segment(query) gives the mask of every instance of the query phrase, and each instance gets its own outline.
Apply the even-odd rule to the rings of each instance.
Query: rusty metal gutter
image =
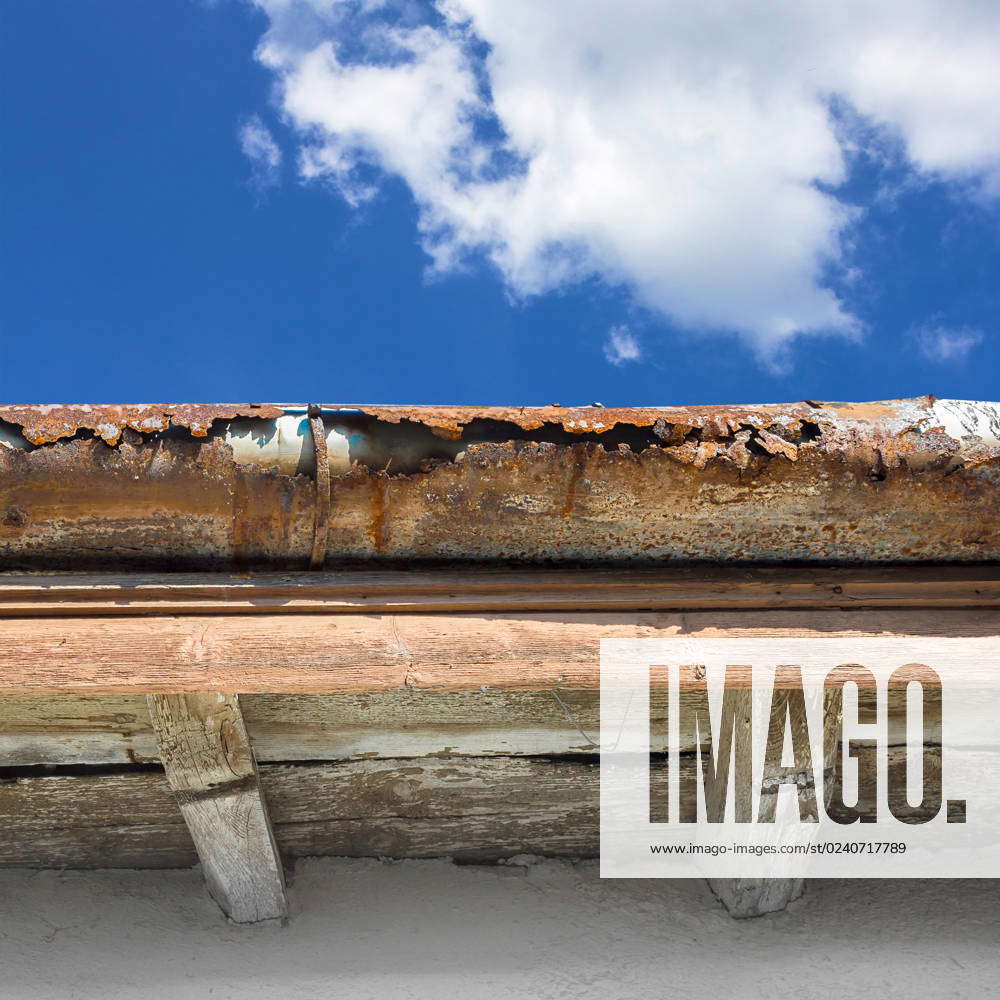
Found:
[[[329,510],[323,510],[326,564],[463,561],[543,563],[784,562],[982,562],[1000,559],[1000,405],[924,398],[888,402],[643,408],[323,406],[320,411],[330,478]],[[317,526],[316,448],[305,406],[249,405],[0,406],[0,569],[308,567]]]

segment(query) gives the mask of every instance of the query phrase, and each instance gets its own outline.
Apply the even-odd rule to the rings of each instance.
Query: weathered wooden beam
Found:
[[[515,614],[299,615],[45,619],[0,619],[0,694],[179,693],[189,691],[300,693],[371,692],[421,689],[471,691],[487,688],[531,690],[597,690],[601,638],[761,636],[817,638],[839,636],[995,637],[1000,631],[1000,609],[923,611],[904,609],[833,611],[761,611],[749,616],[743,611],[587,613],[524,612]],[[691,667],[692,683],[701,684]]]
[[[90,764],[138,764],[158,761],[158,752],[145,695],[97,695],[76,694],[51,696],[0,696],[0,767],[20,767],[44,764],[61,765]]]
[[[145,694],[197,690],[265,692],[248,726],[266,759],[283,760],[452,753],[592,753],[599,638],[672,635],[997,635],[1000,592],[995,568],[912,568],[817,570],[553,573],[327,574],[281,578],[78,578],[0,578],[0,692],[31,695],[72,692],[78,697],[134,699]],[[541,853],[588,853],[579,836],[592,820],[573,808],[539,835],[522,837],[534,814],[473,815],[460,829],[429,816],[365,820],[354,816],[317,819],[307,813],[279,829],[279,839],[294,853],[375,853],[424,856],[443,853],[489,858],[519,847]],[[69,735],[37,718],[18,730],[4,729],[0,707],[0,763],[47,762],[45,746],[59,746],[52,762],[146,760],[159,756],[139,714],[127,708],[105,713],[92,703],[92,713],[67,725]],[[67,864],[177,860],[190,849],[178,824],[148,822],[137,842],[118,827],[76,830],[60,852],[61,831],[48,846],[8,828],[7,858],[36,852]],[[728,880],[715,884],[718,894],[740,915],[768,911],[794,894],[793,880]],[[527,714],[482,711],[488,699],[474,699],[471,717],[455,711],[460,700],[485,694],[496,697],[524,695]],[[354,709],[372,710],[371,699],[385,699],[378,733]],[[344,701],[327,716],[299,691]],[[428,710],[403,722],[396,717],[419,704]],[[268,698],[290,702],[268,711]],[[419,702],[424,694],[443,701]]]
[[[41,574],[0,576],[0,617],[113,616],[191,614],[281,614],[301,612],[406,614],[411,612],[610,611],[638,610],[843,608],[850,607],[1000,607],[1000,572],[995,566],[805,567],[545,570],[517,571],[480,568],[456,571],[352,571],[232,576],[220,574]]]
[[[337,760],[366,757],[401,758],[448,754],[476,756],[597,753],[598,748],[599,704],[598,691],[407,691],[306,695],[261,693],[241,696],[240,705],[257,761]],[[109,695],[0,696],[0,766],[142,763],[159,760],[144,695]]]
[[[263,764],[258,772],[282,856],[427,857],[453,856],[463,860],[487,861],[524,853],[553,856],[595,856],[599,846],[599,766],[591,760],[456,757],[304,764]],[[139,768],[102,774],[17,777],[0,783],[0,864],[42,867],[166,867],[192,864],[196,855],[179,808],[162,773]],[[901,748],[890,752],[890,768],[905,774],[906,753]],[[982,767],[995,767],[988,752],[982,752]],[[683,769],[695,769],[690,756],[681,759]],[[940,768],[940,754],[931,752],[932,767]]]
[[[149,710],[167,780],[192,836],[209,890],[225,913],[239,924],[287,916],[283,869],[272,832],[253,754],[235,694],[200,693],[194,694],[148,696]]]
[[[488,861],[524,853],[557,856],[593,856],[598,844],[598,767],[595,763],[535,758],[429,758],[420,760],[360,761],[338,764],[260,765],[259,772],[281,853],[286,859],[308,856],[398,857],[405,858],[452,856],[463,860]],[[190,864],[196,859],[191,839],[163,773],[138,770],[97,775],[24,777],[0,784],[0,864],[40,867],[158,867]]]
[[[425,691],[409,689],[387,692],[327,694],[249,694],[240,697],[240,708],[258,762],[459,756],[587,755],[599,752],[599,693],[592,689],[529,690]],[[155,763],[160,759],[144,695],[0,696],[0,766]],[[653,692],[651,719],[656,735],[651,750],[666,750],[666,692]],[[678,734],[680,750],[689,752],[696,744],[692,723]],[[890,713],[889,746],[905,743],[905,732]],[[887,705],[905,704],[907,694],[897,688],[888,691]],[[875,692],[862,692],[861,705],[874,704]]]

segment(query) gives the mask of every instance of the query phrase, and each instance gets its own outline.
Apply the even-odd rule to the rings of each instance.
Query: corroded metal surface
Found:
[[[23,436],[30,444],[41,445],[76,436],[80,431],[87,431],[112,445],[117,444],[126,428],[145,433],[159,432],[171,428],[187,430],[196,437],[206,437],[214,421],[245,417],[275,418],[282,415],[282,408],[271,405],[140,404],[132,405],[84,404],[78,405],[0,406],[0,422],[19,426]]]
[[[326,423],[354,421],[337,433],[349,451],[332,482],[327,563],[439,560],[651,563],[697,561],[974,562],[1000,560],[1000,409],[925,398],[895,402],[625,409],[569,408],[325,407]],[[288,465],[243,449],[238,462],[226,437],[227,421],[258,417],[262,442],[284,408],[275,406],[0,407],[0,565],[6,569],[141,566],[172,568],[308,565],[313,540],[314,488],[307,450]]]
[[[744,425],[767,426],[773,424],[789,425],[801,420],[809,420],[812,409],[808,403],[786,405],[613,408],[600,406],[570,407],[551,405],[540,407],[483,407],[365,406],[360,408],[364,413],[377,419],[393,423],[410,422],[426,426],[439,436],[450,439],[460,439],[464,429],[474,422],[486,420],[510,424],[524,431],[534,431],[548,426],[557,427],[570,434],[605,433],[618,427],[659,429],[662,436],[683,438],[686,433],[696,429],[704,429],[713,434],[723,435]]]

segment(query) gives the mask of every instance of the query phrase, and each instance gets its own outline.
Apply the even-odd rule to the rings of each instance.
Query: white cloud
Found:
[[[604,348],[604,354],[607,361],[616,366],[621,366],[628,362],[639,362],[642,357],[642,350],[638,339],[627,326],[620,325],[610,328]]]
[[[271,133],[257,115],[250,118],[242,127],[239,134],[241,149],[253,166],[254,182],[261,187],[267,187],[277,183],[279,170],[282,160],[282,153]]]
[[[455,268],[470,254],[483,254],[498,268],[514,295],[532,295],[592,276],[630,289],[638,303],[688,327],[739,331],[772,360],[797,332],[857,333],[860,326],[824,283],[824,272],[846,266],[841,241],[857,212],[823,188],[845,180],[847,149],[870,135],[894,136],[915,170],[1000,195],[1000,4],[987,0],[673,0],[631,0],[627,5],[592,0],[437,0],[436,6],[369,0],[257,0],[271,19],[257,56],[277,77],[283,112],[302,137],[300,164],[303,176],[328,180],[353,204],[372,196],[382,172],[404,179],[419,206],[419,240],[439,273]],[[862,129],[835,122],[829,111],[834,97],[861,115]]]
[[[911,330],[911,335],[915,338],[923,355],[930,360],[943,363],[963,360],[984,338],[980,330],[968,327],[948,327],[933,322]]]

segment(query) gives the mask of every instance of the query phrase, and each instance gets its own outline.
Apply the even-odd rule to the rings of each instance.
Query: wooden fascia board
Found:
[[[75,693],[79,694],[215,692],[329,693],[422,690],[592,690],[599,687],[600,640],[608,638],[643,638],[672,636],[894,636],[995,637],[1000,634],[1000,609],[936,609],[864,608],[847,610],[708,610],[677,612],[520,612],[514,613],[160,616],[156,617],[0,618],[0,695]]]

